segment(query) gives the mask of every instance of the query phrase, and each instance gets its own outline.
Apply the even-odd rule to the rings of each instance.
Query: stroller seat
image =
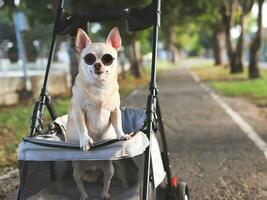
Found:
[[[141,109],[127,108],[121,108],[122,118],[122,125],[123,129],[126,134],[134,133],[133,137],[127,141],[116,141],[112,142],[107,140],[98,142],[94,145],[98,147],[86,152],[76,150],[81,148],[76,144],[71,144],[64,141],[64,135],[63,137],[59,134],[50,134],[38,135],[35,137],[28,137],[24,139],[24,141],[19,144],[18,160],[44,161],[85,160],[115,160],[132,157],[142,154],[149,143],[148,139],[142,131],[140,131],[144,124],[145,116],[146,118],[145,110]],[[53,122],[64,129],[66,128],[67,119],[68,115],[64,115],[58,118]]]
[[[51,140],[52,136],[49,140],[37,138],[26,139],[19,144],[18,160],[43,161],[50,161],[87,160],[116,160],[120,159],[133,157],[142,154],[147,146],[149,145],[149,141],[143,132],[139,131],[129,140],[127,141],[119,141],[94,149],[90,150],[86,152],[78,150],[72,149],[74,147],[80,148],[78,146],[70,145],[63,141],[55,141]],[[52,148],[53,145],[58,146],[59,148]],[[102,144],[100,142],[95,144],[96,145]],[[64,148],[59,147],[61,146]]]

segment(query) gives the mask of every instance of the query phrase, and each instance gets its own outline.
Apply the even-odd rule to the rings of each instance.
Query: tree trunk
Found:
[[[251,44],[250,49],[250,54],[249,73],[249,78],[254,79],[259,77],[260,75],[259,69],[258,66],[258,60],[259,50],[261,45],[262,33],[262,8],[264,0],[258,0],[258,16],[257,21],[258,29],[255,37]]]
[[[140,49],[140,45],[139,41],[136,40],[136,36],[134,35],[130,43],[128,52],[131,65],[130,68],[131,72],[135,78],[140,78],[142,74],[140,69],[142,66],[142,59]]]
[[[227,53],[229,60],[230,69],[230,73],[239,73],[239,72],[236,66],[236,53],[233,49],[231,38],[231,34],[230,33],[231,27],[229,26],[227,26],[226,31],[226,39]]]
[[[231,38],[231,29],[234,23],[236,13],[237,9],[237,4],[236,0],[231,0],[229,7],[223,2],[221,6],[221,12],[224,26],[225,30],[226,41],[227,51],[228,59],[229,57],[230,71],[232,73],[239,73],[243,71],[243,65],[242,61],[243,55],[244,31],[246,23],[245,22],[246,17],[247,13],[246,12],[242,14],[241,21],[241,33],[238,40],[238,43],[235,49],[234,49]]]
[[[126,71],[125,67],[126,65],[126,61],[125,52],[119,52],[120,64],[121,68],[121,72],[120,72],[122,79],[124,79],[125,81],[126,77]]]
[[[221,11],[222,19],[224,27],[225,33],[225,38],[227,50],[228,60],[229,58],[230,72],[233,73],[238,73],[238,71],[236,68],[236,55],[234,49],[233,51],[233,47],[231,37],[231,27],[232,27],[234,23],[235,13],[235,8],[236,4],[235,0],[232,0],[230,3],[229,10],[228,7],[225,3],[227,2],[222,2],[221,7]]]
[[[249,71],[249,78],[252,79],[258,78],[260,76],[258,67],[257,62],[258,64],[258,52],[253,50],[255,48],[250,48],[250,56]]]
[[[224,63],[224,58],[223,60],[224,55],[224,51],[225,45],[224,47],[225,40],[225,36],[224,31],[221,25],[219,24],[215,27],[214,32],[214,46],[213,51],[214,49],[214,54],[215,66],[219,65],[223,65]]]
[[[241,22],[240,24],[241,30],[237,45],[236,50],[236,56],[235,60],[236,64],[236,70],[239,74],[239,72],[243,72],[243,62],[244,46],[244,38],[246,26],[246,20],[247,16],[246,14],[242,14],[241,17]]]
[[[175,44],[175,39],[176,33],[175,35],[174,28],[170,26],[169,26],[167,31],[168,35],[167,40],[167,49],[169,53],[169,61],[173,63],[176,63],[178,59],[178,51]]]
[[[75,37],[71,38],[70,45],[68,51],[70,58],[70,66],[71,82],[71,86],[73,86],[75,82],[75,79],[79,71],[79,56],[75,49],[75,38],[73,38]]]

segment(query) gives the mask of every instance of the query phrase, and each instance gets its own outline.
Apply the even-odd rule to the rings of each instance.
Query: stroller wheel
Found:
[[[167,187],[165,195],[165,200],[189,200],[189,189],[186,183],[184,182],[178,182],[176,177],[173,177],[172,182],[172,184],[167,186]]]
[[[178,198],[175,200],[189,200],[189,189],[186,183],[184,182],[179,182],[176,189],[177,190],[177,194]]]

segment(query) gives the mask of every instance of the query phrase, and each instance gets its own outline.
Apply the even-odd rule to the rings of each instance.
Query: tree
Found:
[[[186,31],[186,29],[190,26],[192,21],[195,21],[197,16],[199,16],[203,14],[208,10],[206,9],[211,7],[209,1],[201,0],[186,0],[188,1],[180,0],[166,0],[162,2],[162,20],[162,30],[166,43],[166,47],[167,49],[170,53],[170,61],[172,62],[176,62],[177,60],[178,53],[177,46],[177,38],[179,38],[179,31],[180,31],[177,27],[181,28]]]
[[[258,58],[259,50],[261,45],[262,35],[262,8],[264,1],[265,0],[257,0],[258,6],[258,12],[257,23],[258,29],[256,33],[255,37],[251,43],[250,48],[250,54],[249,73],[249,78],[254,79],[259,77],[260,75],[258,65]]]
[[[219,23],[217,23],[214,27],[213,36],[214,40],[213,38],[214,43],[213,50],[214,54],[215,66],[222,65],[224,64],[223,57],[224,57],[223,52],[224,54],[225,42],[225,32],[223,26]]]
[[[236,49],[236,67],[238,71],[243,71],[243,66],[242,59],[243,61],[244,43],[244,39],[245,33],[247,26],[247,19],[248,15],[250,12],[254,3],[254,0],[239,0],[239,4],[241,7],[240,25],[241,30]]]
[[[253,5],[253,0],[241,0],[237,1],[235,0],[231,0],[227,1],[223,0],[221,4],[221,10],[222,18],[225,30],[226,40],[227,52],[230,64],[230,72],[233,73],[239,73],[243,71],[243,62],[242,64],[244,45],[244,37],[246,26],[246,19]],[[237,17],[238,11],[241,11],[240,22],[240,29],[241,27],[240,35],[237,42],[236,48],[234,48],[231,37],[231,29],[234,25]]]
[[[200,16],[198,21],[196,22],[199,24],[201,33],[208,33],[208,32],[212,33],[208,35],[206,34],[206,37],[212,37],[212,46],[213,50],[214,62],[215,66],[220,65],[224,65],[225,63],[224,59],[225,47],[225,32],[224,27],[222,22],[222,18],[220,12],[220,1],[215,1],[211,0],[210,2],[209,0],[209,6],[206,7],[206,11]]]
[[[137,33],[133,33],[133,34],[131,37],[131,39],[127,51],[126,49],[126,54],[127,54],[130,61],[130,68],[131,72],[135,78],[140,78],[142,75],[141,71],[141,67],[143,67],[142,60],[142,58],[140,48],[140,41],[137,39],[138,35]]]

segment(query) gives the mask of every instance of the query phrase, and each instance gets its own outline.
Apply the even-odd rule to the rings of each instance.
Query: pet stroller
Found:
[[[32,117],[29,135],[23,139],[19,146],[18,156],[20,173],[20,182],[17,195],[17,200],[26,199],[47,199],[51,200],[55,199],[60,200],[79,199],[80,195],[73,179],[72,172],[72,161],[77,161],[112,160],[115,169],[115,173],[112,179],[110,189],[111,199],[140,199],[144,200],[153,199],[180,200],[189,200],[189,194],[188,186],[184,182],[178,181],[177,177],[172,177],[162,118],[159,104],[158,93],[156,82],[156,64],[158,33],[160,22],[160,0],[153,0],[149,5],[141,7],[110,10],[98,10],[75,14],[69,14],[63,8],[64,0],[58,0],[58,3],[51,44],[43,85],[40,95],[40,99],[35,105]],[[127,141],[111,140],[104,141],[97,143],[87,152],[81,152],[79,146],[67,143],[65,140],[65,129],[67,116],[58,117],[53,106],[52,102],[47,90],[48,77],[54,53],[56,40],[56,35],[75,35],[79,27],[85,28],[88,22],[98,22],[106,20],[122,20],[126,21],[129,31],[140,31],[148,28],[153,27],[153,39],[152,60],[151,81],[149,87],[150,93],[148,97],[146,110],[129,108],[122,108],[122,125],[125,133],[134,133],[131,139]],[[95,198],[99,196],[99,192],[102,185],[100,178],[93,182],[84,183],[89,196]],[[43,114],[46,106],[52,121],[45,129],[43,121]]]

